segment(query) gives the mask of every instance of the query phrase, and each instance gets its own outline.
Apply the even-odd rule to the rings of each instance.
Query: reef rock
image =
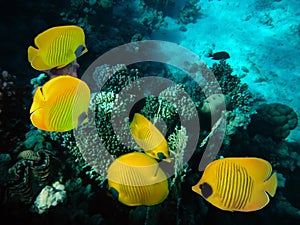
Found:
[[[251,122],[248,128],[250,133],[254,135],[256,134],[260,134],[264,136],[270,137],[275,140],[279,141],[285,139],[289,135],[291,130],[295,129],[298,123],[298,117],[295,111],[290,107],[286,105],[279,103],[271,103],[269,104],[263,104],[259,106],[256,110],[258,114],[253,114],[251,117]]]

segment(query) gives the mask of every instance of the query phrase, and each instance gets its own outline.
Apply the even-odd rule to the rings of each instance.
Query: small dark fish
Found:
[[[217,52],[213,54],[209,54],[209,58],[210,57],[215,60],[224,60],[230,58],[230,57],[229,53],[228,53],[224,51],[219,51],[221,52]]]

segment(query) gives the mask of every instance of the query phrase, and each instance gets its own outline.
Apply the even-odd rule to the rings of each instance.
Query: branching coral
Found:
[[[95,89],[98,91],[102,91],[118,93],[131,83],[139,78],[139,71],[135,69],[130,70],[123,64],[112,65],[104,64],[105,65],[97,66],[95,69],[92,76],[95,81],[97,86]]]
[[[180,84],[176,84],[178,85],[168,87],[160,93],[159,97],[164,99],[173,104],[175,108],[177,113],[184,119],[190,120],[192,118],[197,116],[197,112],[196,107],[198,107],[198,103],[197,102],[193,102],[189,96],[187,94],[184,89],[184,85]]]
[[[256,112],[252,106],[253,99],[247,84],[241,82],[241,81],[237,76],[232,74],[232,69],[229,64],[228,64],[223,59],[219,64],[215,63],[212,68],[212,70],[222,90],[222,94],[225,96],[226,106],[226,115],[228,123],[226,129],[226,134],[228,137],[235,134],[237,129],[246,129],[249,124],[251,120],[250,116]]]
[[[178,178],[182,181],[183,181],[186,174],[185,170],[187,165],[185,165],[184,157],[188,139],[188,137],[186,133],[186,129],[182,125],[180,128],[176,127],[174,132],[173,133],[169,135],[168,140],[169,149],[171,153],[171,158],[173,162],[174,160],[174,178],[173,178],[170,186],[173,187]]]

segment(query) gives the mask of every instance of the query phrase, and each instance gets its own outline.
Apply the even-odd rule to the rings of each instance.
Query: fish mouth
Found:
[[[167,158],[163,159],[163,161],[170,163],[172,162],[171,158]]]

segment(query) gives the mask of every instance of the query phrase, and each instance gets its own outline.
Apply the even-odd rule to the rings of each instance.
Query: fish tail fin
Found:
[[[39,50],[31,46],[29,46],[28,49],[28,60],[31,64],[34,69],[42,71],[42,70],[46,70],[50,69],[48,65],[46,65],[42,59],[42,58],[39,54]]]
[[[275,195],[278,183],[277,177],[276,173],[273,173],[269,179],[265,181],[265,190],[273,197]]]
[[[28,49],[28,59],[31,63],[37,55],[38,53],[38,49],[35,48],[31,46],[29,46]]]

